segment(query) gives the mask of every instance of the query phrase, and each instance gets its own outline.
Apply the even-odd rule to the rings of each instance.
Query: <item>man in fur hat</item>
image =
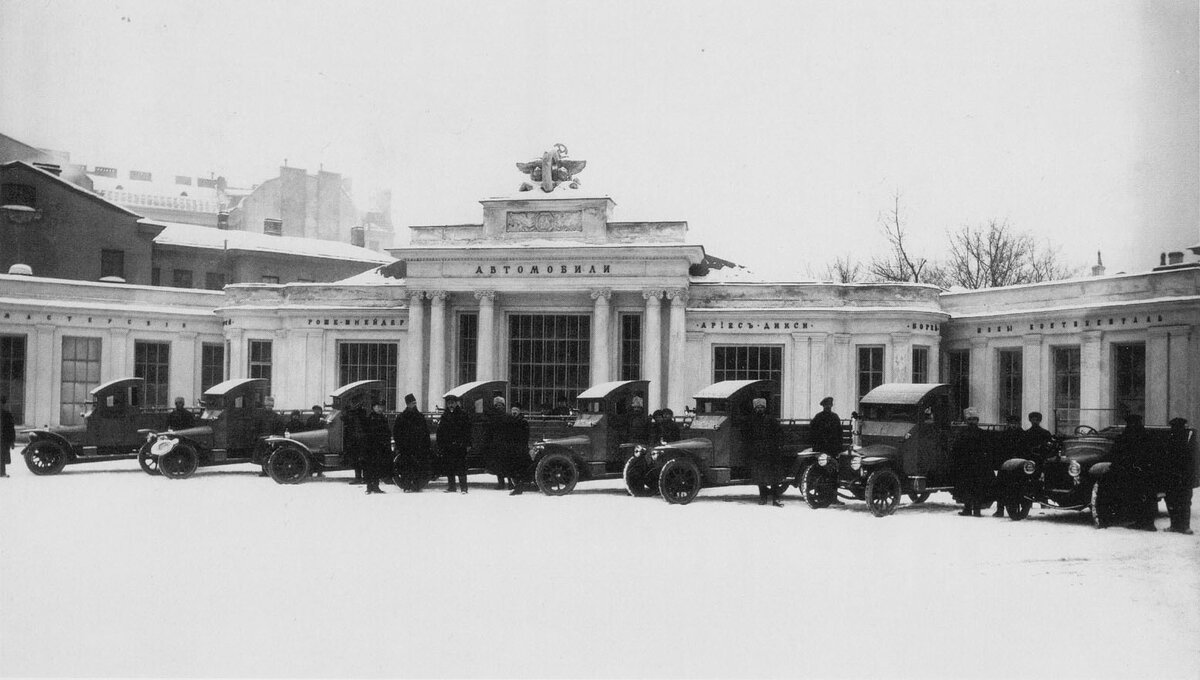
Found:
[[[406,492],[419,492],[430,475],[430,434],[428,424],[424,416],[417,407],[415,396],[410,393],[405,396],[405,409],[397,416],[392,429],[392,434],[397,454],[397,465],[401,488]]]

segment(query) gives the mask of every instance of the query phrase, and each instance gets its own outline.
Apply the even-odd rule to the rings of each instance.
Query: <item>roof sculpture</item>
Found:
[[[574,176],[583,171],[586,165],[586,161],[577,161],[567,160],[568,150],[566,146],[560,143],[554,145],[551,150],[545,152],[540,159],[536,159],[527,163],[516,163],[516,167],[523,173],[529,175],[531,180],[539,185],[543,192],[550,193],[562,183],[567,183],[570,188],[574,189],[579,187],[579,182]],[[535,185],[525,181],[518,189],[523,192],[532,190]]]

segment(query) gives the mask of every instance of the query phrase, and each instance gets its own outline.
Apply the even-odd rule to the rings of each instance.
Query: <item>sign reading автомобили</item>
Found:
[[[531,264],[477,265],[474,271],[475,275],[513,275],[536,276],[587,275],[611,274],[611,264],[583,264],[529,263]]]

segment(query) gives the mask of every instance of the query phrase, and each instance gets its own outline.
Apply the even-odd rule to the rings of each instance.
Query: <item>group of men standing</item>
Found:
[[[1004,517],[1005,510],[1000,498],[999,472],[1004,461],[1015,456],[1040,461],[1052,452],[1053,435],[1041,425],[1044,416],[1036,410],[1028,414],[1030,428],[1022,430],[1018,416],[1009,416],[1001,433],[990,441],[979,426],[979,415],[975,408],[966,408],[963,413],[966,427],[955,440],[951,453],[954,465],[956,495],[965,507],[958,513],[963,516],[982,516],[982,510],[996,502],[994,517]]]

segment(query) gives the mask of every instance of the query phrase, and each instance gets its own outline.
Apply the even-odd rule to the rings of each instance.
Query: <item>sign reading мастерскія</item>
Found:
[[[578,264],[533,263],[529,264],[477,265],[474,271],[475,275],[516,275],[521,276],[586,275],[611,274],[611,264]]]

